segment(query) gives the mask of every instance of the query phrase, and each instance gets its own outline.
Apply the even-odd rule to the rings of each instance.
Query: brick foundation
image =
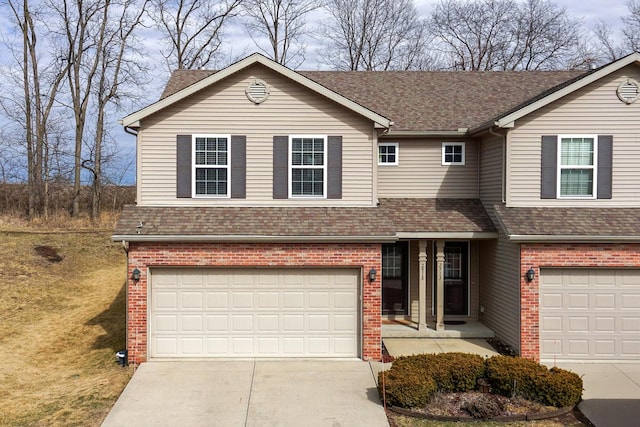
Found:
[[[128,279],[128,300],[127,343],[129,362],[136,365],[147,360],[147,317],[148,313],[147,300],[148,295],[147,282],[148,268],[157,266],[174,267],[194,266],[199,267],[215,266],[220,267],[354,267],[362,268],[362,359],[367,360],[381,360],[381,273],[373,283],[368,281],[367,274],[371,267],[381,272],[381,244],[249,244],[139,243],[131,242],[129,247],[129,279],[133,270],[137,267],[141,272],[141,277],[138,282]]]
[[[605,268],[640,267],[640,244],[521,244],[520,286],[521,294],[521,342],[520,355],[524,357],[539,360],[539,288],[540,268],[551,267],[600,267]],[[535,279],[529,283],[525,278],[526,273],[532,266],[535,272]]]

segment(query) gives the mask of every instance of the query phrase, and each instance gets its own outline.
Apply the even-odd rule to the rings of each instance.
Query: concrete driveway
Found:
[[[575,372],[582,376],[584,389],[583,396],[583,401],[579,404],[579,408],[586,417],[598,427],[614,426],[619,427],[634,427],[640,425],[640,363],[557,363],[558,367]]]
[[[158,426],[272,426],[329,426],[334,427],[364,425],[369,427],[388,426],[387,418],[380,402],[369,363],[358,361],[252,361],[147,362],[140,366],[102,425],[104,427],[115,427],[149,425]]]

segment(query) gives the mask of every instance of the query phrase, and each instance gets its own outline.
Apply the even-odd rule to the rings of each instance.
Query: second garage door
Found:
[[[640,356],[640,269],[548,269],[541,270],[540,281],[540,357],[544,360],[637,360]]]
[[[157,268],[151,270],[150,291],[149,351],[152,358],[248,357],[359,357],[359,269],[280,269],[252,268],[235,269],[221,268],[197,269]]]

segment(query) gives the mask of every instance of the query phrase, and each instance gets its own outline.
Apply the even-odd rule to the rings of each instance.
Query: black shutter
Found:
[[[327,199],[342,199],[342,136],[329,136],[327,143],[328,148],[327,165]]]
[[[288,144],[289,140],[288,136],[273,136],[273,199],[288,199]]]
[[[558,197],[556,191],[557,189],[557,149],[558,139],[557,135],[551,135],[549,136],[542,136],[541,151],[541,199],[554,199]]]
[[[232,135],[230,143],[231,159],[230,171],[231,175],[230,181],[231,183],[231,198],[246,199],[246,136],[242,135]]]
[[[176,157],[177,161],[176,176],[177,180],[176,185],[177,198],[192,198],[192,135],[177,135],[177,144]]]
[[[598,135],[597,184],[597,199],[612,199],[612,147],[613,135]]]

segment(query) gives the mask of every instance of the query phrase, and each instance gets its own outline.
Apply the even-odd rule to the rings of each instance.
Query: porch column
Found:
[[[419,240],[419,306],[419,317],[418,330],[427,330],[427,324],[426,320],[427,314],[427,300],[426,295],[427,279],[426,281],[427,273],[427,251],[426,253],[427,244],[427,240]]]
[[[436,255],[437,273],[436,286],[437,290],[436,311],[436,330],[440,331],[445,329],[444,322],[444,257],[444,241],[440,240],[436,240]]]

